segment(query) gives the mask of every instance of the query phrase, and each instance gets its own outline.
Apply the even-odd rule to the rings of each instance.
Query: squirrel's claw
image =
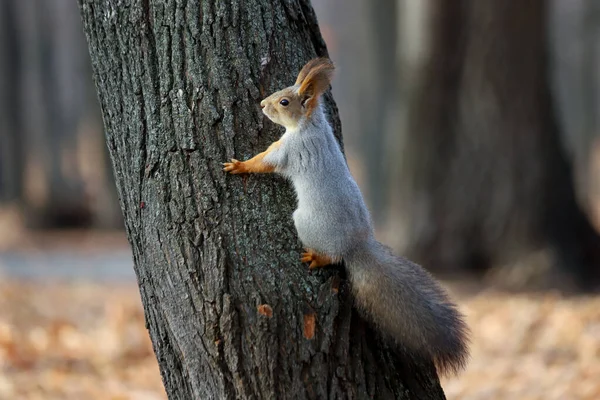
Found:
[[[301,254],[301,263],[309,263],[309,270],[311,270],[331,264],[331,260],[327,256],[323,256],[316,253],[312,249],[307,249],[307,251]]]
[[[305,252],[301,254],[301,262],[304,263],[308,263],[313,261],[313,258],[312,253]]]
[[[231,162],[229,162],[223,163],[224,169],[223,167],[223,171],[228,172],[232,174],[239,174],[247,172],[244,167],[242,162],[239,161],[235,159],[231,159]]]

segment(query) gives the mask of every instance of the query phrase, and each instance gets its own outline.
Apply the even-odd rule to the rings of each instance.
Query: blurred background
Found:
[[[600,399],[600,188],[600,2],[595,0],[457,1],[415,0],[313,0],[324,36],[338,71],[332,88],[341,114],[346,153],[351,169],[369,202],[379,239],[436,273],[457,297],[473,331],[473,356],[466,373],[443,381],[449,399]],[[102,123],[77,6],[74,0],[1,0],[0,13],[0,399],[165,399],[164,392],[146,329],[102,131]]]

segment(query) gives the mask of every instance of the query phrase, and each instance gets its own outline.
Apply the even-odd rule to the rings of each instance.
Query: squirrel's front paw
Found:
[[[245,167],[244,162],[239,161],[235,159],[231,159],[231,162],[229,162],[223,163],[224,168],[222,169],[226,172],[228,172],[232,174],[237,174],[246,173],[248,172],[246,168]]]

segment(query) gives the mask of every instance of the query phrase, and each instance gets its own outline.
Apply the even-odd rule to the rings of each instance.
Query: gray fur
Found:
[[[452,372],[456,373],[465,366],[468,358],[468,329],[455,305],[451,302],[443,289],[423,268],[407,259],[393,255],[391,250],[372,238],[353,249],[343,257],[352,283],[356,306],[369,319],[387,336],[400,346],[427,355],[432,358],[441,373]]]
[[[291,180],[296,191],[299,205],[293,216],[298,235],[305,246],[335,258],[341,258],[353,246],[367,239],[372,233],[370,217],[359,189],[349,171],[339,146],[320,106],[312,114],[310,119],[299,124],[298,130],[285,133],[281,140],[281,146],[266,157],[264,161],[275,165],[275,170]]]
[[[468,357],[468,329],[455,305],[451,303],[445,292],[429,274],[419,266],[406,259],[397,256],[375,239],[369,214],[360,191],[349,171],[343,155],[320,105],[308,118],[304,117],[295,130],[285,132],[280,141],[280,147],[268,154],[263,161],[275,165],[275,171],[291,179],[297,194],[298,206],[293,216],[298,235],[305,246],[335,259],[343,259],[349,274],[357,307],[385,336],[392,338],[399,347],[431,357],[435,362],[440,372],[457,371],[464,366]]]

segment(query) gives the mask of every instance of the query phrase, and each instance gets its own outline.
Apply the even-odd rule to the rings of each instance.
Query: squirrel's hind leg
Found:
[[[310,263],[309,268],[310,270],[332,264],[337,264],[340,260],[329,256],[324,254],[318,253],[312,249],[307,248],[305,252],[301,254],[301,262],[306,263]]]

